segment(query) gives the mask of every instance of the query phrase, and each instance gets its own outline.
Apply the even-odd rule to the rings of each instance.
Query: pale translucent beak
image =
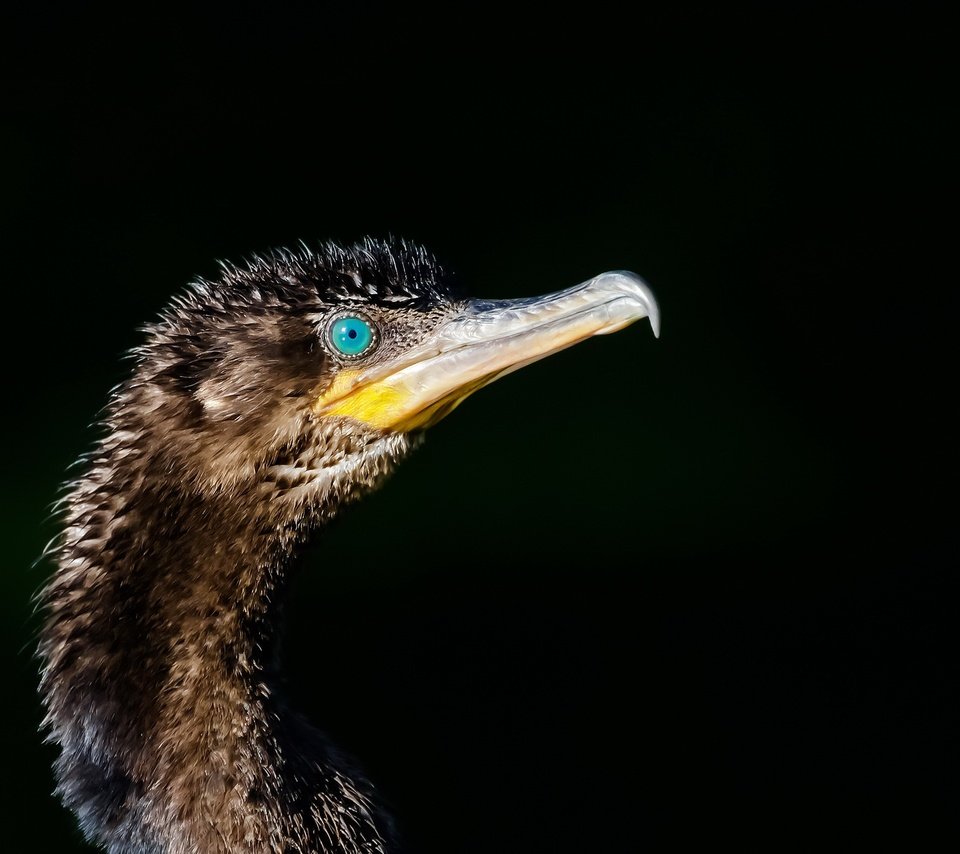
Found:
[[[519,368],[594,336],[612,333],[642,318],[649,318],[654,335],[659,337],[660,319],[657,303],[648,285],[638,275],[625,271],[606,272],[574,287],[540,297],[498,301],[471,300],[462,312],[437,326],[419,346],[392,363],[347,372],[314,404],[316,414],[350,416],[380,430],[406,431],[426,428],[445,416],[473,391]]]

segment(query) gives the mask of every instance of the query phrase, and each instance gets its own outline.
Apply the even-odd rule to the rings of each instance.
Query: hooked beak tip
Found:
[[[633,298],[643,306],[655,338],[659,338],[661,325],[659,306],[651,288],[642,277],[628,270],[617,270],[601,274],[592,280],[591,285],[600,289],[608,289]]]

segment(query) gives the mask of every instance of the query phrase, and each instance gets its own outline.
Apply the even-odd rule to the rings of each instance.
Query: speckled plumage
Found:
[[[294,547],[347,501],[376,486],[417,441],[414,435],[381,433],[340,418],[317,418],[309,407],[340,367],[319,332],[332,309],[361,306],[389,320],[385,355],[458,305],[446,275],[427,252],[409,243],[365,241],[353,247],[277,252],[239,267],[225,266],[220,280],[197,282],[146,329],[131,377],[112,394],[100,439],[64,498],[64,531],[55,548],[56,571],[42,595],[47,616],[40,647],[48,737],[62,749],[56,764],[59,795],[77,815],[87,837],[112,852],[384,852],[394,850],[393,831],[373,789],[353,763],[286,706],[275,690],[274,627]]]

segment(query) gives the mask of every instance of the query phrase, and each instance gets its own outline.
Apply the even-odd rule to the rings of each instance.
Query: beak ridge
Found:
[[[316,413],[349,416],[381,429],[406,431],[426,428],[450,412],[464,398],[489,382],[595,335],[610,334],[644,317],[648,318],[655,336],[660,337],[660,310],[650,287],[636,274],[623,270],[603,273],[579,285],[540,297],[505,300],[471,300],[458,313],[439,325],[415,350],[395,362],[383,364],[368,372],[358,371],[344,386],[322,396],[313,407]]]

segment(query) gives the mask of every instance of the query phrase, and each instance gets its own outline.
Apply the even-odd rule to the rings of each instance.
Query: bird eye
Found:
[[[374,332],[370,322],[363,318],[351,315],[336,318],[332,323],[329,329],[329,339],[332,346],[340,354],[353,357],[361,355],[371,347],[374,337]]]

